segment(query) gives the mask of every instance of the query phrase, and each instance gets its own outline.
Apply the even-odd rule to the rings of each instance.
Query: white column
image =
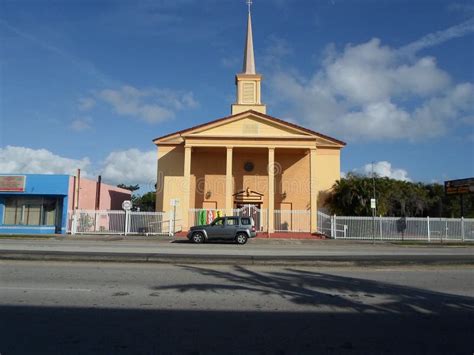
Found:
[[[311,233],[317,233],[317,195],[316,172],[316,148],[311,148],[310,151],[310,198],[311,220]]]
[[[190,198],[190,193],[191,189],[190,185],[191,179],[190,180],[191,168],[191,154],[192,148],[189,146],[185,146],[184,157],[184,169],[183,192],[182,215],[182,230],[188,230],[189,226],[189,220]]]
[[[228,215],[232,215],[233,203],[233,183],[232,168],[233,152],[233,148],[231,147],[227,147],[226,152],[226,179],[225,202],[226,214]]]
[[[274,162],[275,148],[269,148],[268,151],[268,209],[268,233],[274,233],[274,201],[275,193],[274,189],[275,185],[275,160]]]

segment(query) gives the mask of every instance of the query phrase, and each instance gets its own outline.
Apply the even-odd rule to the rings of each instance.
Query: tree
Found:
[[[132,198],[133,206],[136,208],[140,208],[140,211],[153,212],[155,211],[156,201],[156,191],[151,191],[139,196],[133,196]]]
[[[442,184],[429,184],[395,180],[385,177],[376,177],[375,182],[376,187],[377,215],[391,216],[424,217],[428,216],[435,217],[460,217],[460,201],[459,196],[446,196]],[[373,196],[372,178],[350,173],[346,177],[336,182],[327,201],[330,212],[338,215],[361,216],[370,216],[372,212],[370,205],[370,200]],[[474,194],[464,195],[464,217],[474,217]]]

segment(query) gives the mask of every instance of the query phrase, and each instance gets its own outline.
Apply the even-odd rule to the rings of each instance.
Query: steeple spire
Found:
[[[248,13],[247,34],[244,55],[243,68],[242,72],[236,75],[237,95],[236,103],[232,105],[231,109],[232,115],[251,110],[263,113],[266,113],[266,106],[261,101],[261,84],[262,76],[256,73],[253,40],[252,25],[251,10],[252,0],[246,0],[248,7]]]
[[[255,62],[253,42],[252,24],[250,7],[253,1],[249,0],[247,3],[249,7],[248,16],[248,20],[247,33],[245,50],[244,55],[243,70],[242,74],[256,74]]]

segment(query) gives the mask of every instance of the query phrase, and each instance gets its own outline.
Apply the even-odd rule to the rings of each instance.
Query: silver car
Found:
[[[229,217],[220,217],[215,219],[211,224],[191,227],[187,235],[187,238],[195,243],[203,243],[209,240],[230,240],[234,241],[238,244],[245,244],[249,238],[256,237],[256,230],[254,221],[252,217],[246,217],[233,216]]]

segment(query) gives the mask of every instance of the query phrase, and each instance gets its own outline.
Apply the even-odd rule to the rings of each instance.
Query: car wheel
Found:
[[[248,239],[247,235],[243,233],[239,233],[238,235],[237,233],[236,239],[235,239],[237,243],[237,244],[241,245],[246,244],[246,243]]]
[[[192,241],[197,244],[203,243],[205,238],[204,239],[204,234],[200,232],[197,232],[192,235]]]

